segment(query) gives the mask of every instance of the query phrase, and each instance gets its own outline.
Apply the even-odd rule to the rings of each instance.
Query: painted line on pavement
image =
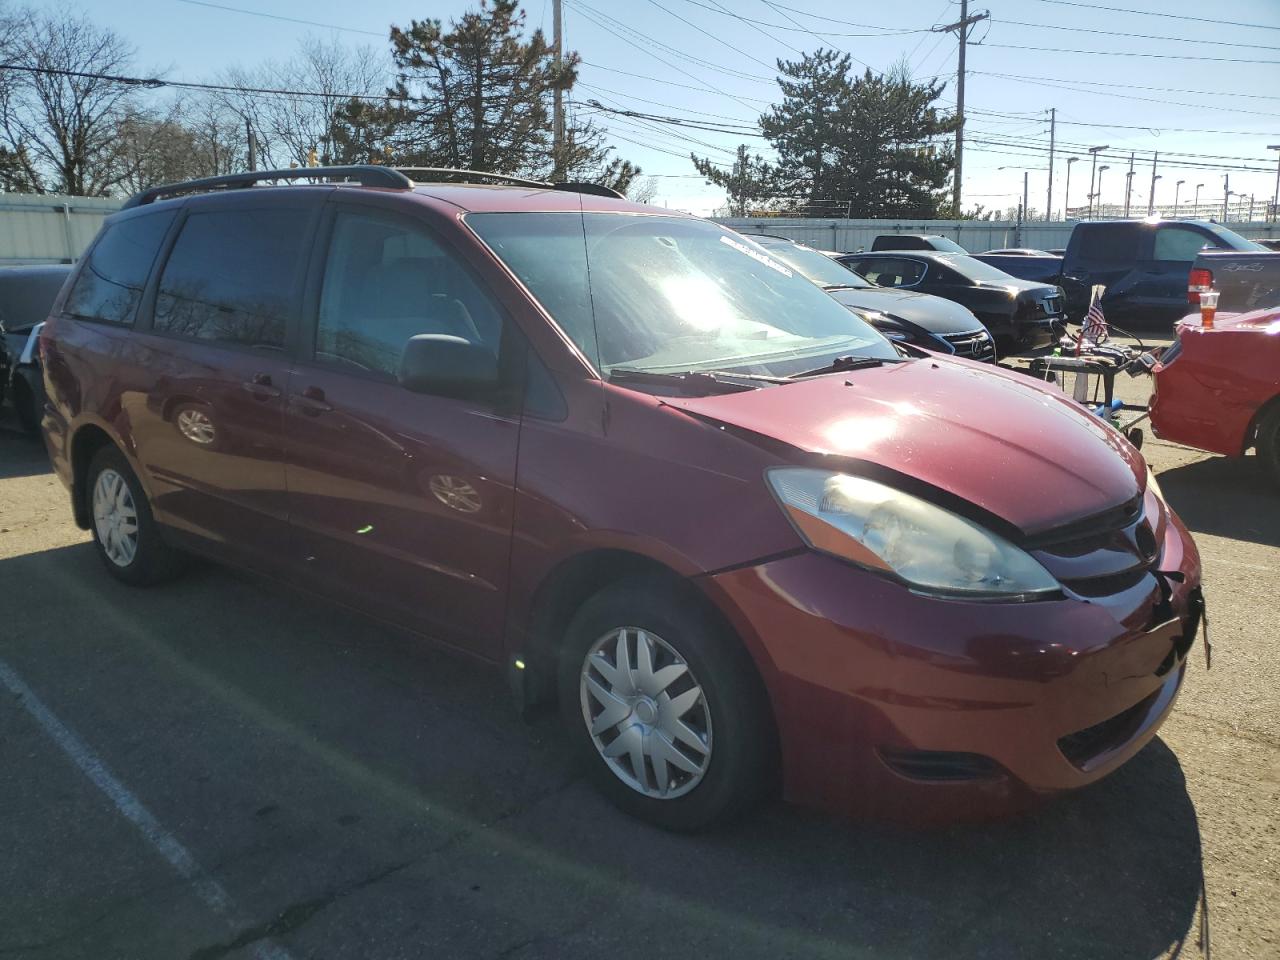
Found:
[[[241,927],[235,906],[224,887],[203,869],[175,836],[164,828],[155,817],[124,784],[113,775],[78,735],[58,719],[5,661],[0,660],[0,682],[17,697],[20,704],[72,761],[112,802],[120,813],[136,826],[146,840],[191,886],[201,901],[218,915]],[[251,954],[260,960],[292,960],[291,955],[278,945],[264,940],[250,946]]]

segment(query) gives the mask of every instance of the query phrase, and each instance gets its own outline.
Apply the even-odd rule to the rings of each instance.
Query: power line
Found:
[[[1037,2],[1052,3],[1064,6],[1094,10],[1160,17],[1162,19],[1175,19],[1210,24],[1217,26],[1235,26],[1253,29],[1265,29],[1280,30],[1280,26],[1275,25],[1239,22],[1222,20],[1214,18],[1204,18],[1168,13],[1162,10],[1139,10],[1128,8],[1122,8],[1082,2],[1078,0],[1039,0]]]
[[[1129,39],[1142,39],[1166,42],[1177,42],[1192,43],[1203,46],[1207,45],[1236,47],[1272,51],[1280,51],[1279,47],[1256,44],[1208,40],[1197,37],[1181,37],[1162,35],[1149,35],[1091,28],[1010,20],[1000,18],[999,22],[1012,25],[1042,29],[1059,30],[1109,36],[1117,36]]]
[[[389,33],[372,31],[297,18],[288,17],[264,12],[239,8],[211,2],[207,0],[177,0],[180,2],[203,7],[303,25],[318,27],[352,33],[378,37],[384,40],[388,39]]]
[[[747,125],[755,123],[753,120],[727,115],[697,110],[687,107],[677,107],[668,103],[638,96],[634,94],[603,87],[578,80],[572,89],[576,90],[580,88],[620,97],[639,102],[674,109],[682,109],[687,113]]]
[[[712,90],[705,86],[695,86],[647,75],[627,71],[586,60],[580,60],[582,64],[593,68],[634,78],[700,92],[720,92]],[[752,97],[735,95],[730,98],[740,101],[749,100],[759,104],[769,104],[773,101]],[[755,109],[744,103],[750,109]]]
[[[813,32],[802,26],[791,26],[755,19],[734,13],[717,6],[712,6],[699,0],[684,0],[689,4],[700,7],[714,13],[734,18],[743,22],[790,32]],[[851,37],[883,37],[924,33],[929,33],[928,28],[920,29],[877,28],[871,28],[886,31],[881,33],[862,33],[823,31],[822,36]]]
[[[1176,54],[1163,54],[1129,51],[1108,51],[1084,49],[1057,48],[1010,44],[992,43],[984,41],[980,44],[974,44],[992,48],[1009,49],[1038,52],[1051,52],[1099,56],[1116,56],[1158,59],[1173,59],[1206,62],[1221,62],[1280,66],[1280,61],[1274,61],[1234,58],[1210,57]]]
[[[746,52],[670,10],[655,0],[648,0],[652,5],[683,23],[738,54],[771,70],[775,69],[774,65],[760,59]]]

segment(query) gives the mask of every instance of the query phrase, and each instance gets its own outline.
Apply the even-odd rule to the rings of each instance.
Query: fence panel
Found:
[[[96,234],[104,218],[121,207],[123,201],[118,199],[43,195],[0,194],[0,264],[7,265],[71,262],[78,258]]]

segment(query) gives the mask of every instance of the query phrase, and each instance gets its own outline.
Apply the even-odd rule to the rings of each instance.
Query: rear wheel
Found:
[[[1259,424],[1256,444],[1259,457],[1275,483],[1280,484],[1280,405],[1275,405],[1261,420]]]
[[[114,446],[104,446],[92,458],[87,477],[94,543],[106,568],[117,579],[134,586],[146,586],[159,583],[176,576],[183,567],[183,556],[164,543],[142,486],[122,454]]]
[[[772,726],[766,697],[752,661],[741,644],[679,584],[653,579],[625,581],[606,588],[583,605],[570,625],[560,659],[560,700],[563,718],[575,746],[597,786],[623,811],[670,830],[691,831],[733,818],[759,799],[774,757]]]
[[[34,435],[40,433],[40,413],[37,407],[36,399],[31,388],[25,380],[20,377],[14,376],[12,403],[23,431],[30,435]]]

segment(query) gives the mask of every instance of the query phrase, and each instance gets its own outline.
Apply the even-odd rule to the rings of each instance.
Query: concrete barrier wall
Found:
[[[104,218],[122,206],[121,199],[41,195],[0,194],[0,265],[12,265],[71,262],[78,258],[95,236]]]
[[[937,234],[953,240],[970,252],[979,253],[993,249],[1016,247],[1047,249],[1065,247],[1076,221],[1033,221],[1019,225],[1011,221],[895,220],[808,219],[797,218],[716,218],[719,223],[745,234],[762,233],[787,237],[824,250],[855,252],[870,248],[874,237],[884,234]],[[1280,238],[1280,223],[1230,223],[1225,226],[1246,237]]]

